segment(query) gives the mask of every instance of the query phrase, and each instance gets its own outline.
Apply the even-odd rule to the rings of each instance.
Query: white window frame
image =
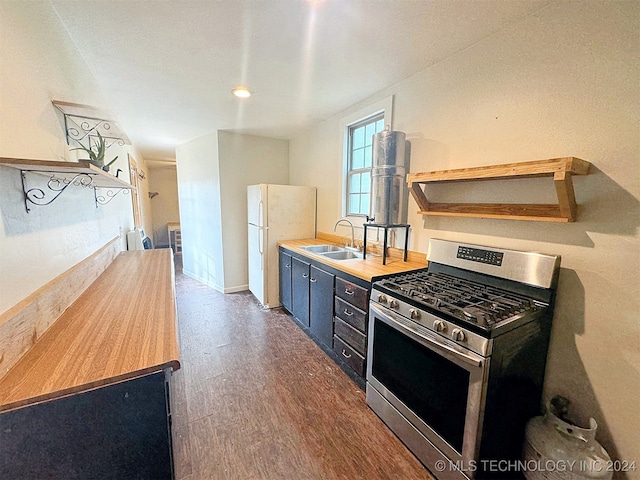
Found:
[[[364,219],[365,215],[356,215],[347,213],[347,207],[348,201],[347,197],[348,187],[349,155],[349,133],[350,127],[380,113],[384,113],[384,123],[386,129],[387,125],[393,131],[393,96],[390,96],[360,109],[342,118],[340,125],[342,138],[343,150],[343,163],[341,201],[341,205],[342,217],[360,219]]]

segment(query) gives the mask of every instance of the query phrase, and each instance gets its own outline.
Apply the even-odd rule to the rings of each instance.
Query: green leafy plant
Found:
[[[111,165],[117,160],[118,156],[115,156],[109,163],[105,164],[102,168],[103,170],[108,172],[109,170],[110,165]]]
[[[82,150],[86,152],[89,156],[89,162],[102,169],[108,171],[110,166],[117,160],[118,156],[115,156],[111,161],[106,164],[105,165],[104,160],[106,149],[106,142],[104,138],[99,132],[97,132],[98,138],[95,142],[95,144],[92,148],[91,144],[89,147],[81,146],[70,150]]]

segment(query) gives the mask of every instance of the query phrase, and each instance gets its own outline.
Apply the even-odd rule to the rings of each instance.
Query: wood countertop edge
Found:
[[[342,260],[338,261],[329,259],[321,255],[313,253],[303,249],[304,246],[334,243],[320,238],[312,239],[288,240],[278,242],[278,245],[291,251],[309,258],[338,270],[366,281],[371,282],[373,278],[386,275],[425,268],[427,267],[426,259],[423,261],[410,260],[406,262],[394,255],[387,257],[387,265],[381,265],[382,257],[379,255],[365,260],[357,259]]]
[[[121,253],[87,290],[65,311],[22,358],[0,379],[0,412],[40,403],[135,378],[170,368],[174,371],[180,369],[176,297],[175,293],[173,257],[169,249]],[[121,301],[106,302],[104,293],[109,284],[112,289],[105,293],[115,294],[122,291]]]
[[[0,413],[5,413],[25,407],[31,406],[43,403],[51,400],[55,400],[91,391],[103,387],[142,377],[169,369],[176,371],[180,369],[180,361],[176,359],[161,364],[134,371],[126,372],[122,374],[111,377],[107,377],[84,384],[31,397],[0,405]]]

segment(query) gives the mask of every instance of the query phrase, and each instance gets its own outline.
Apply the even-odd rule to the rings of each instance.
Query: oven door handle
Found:
[[[449,346],[442,342],[424,327],[419,327],[420,329],[408,325],[408,321],[391,311],[384,311],[379,307],[372,303],[369,308],[377,313],[378,317],[390,319],[393,323],[395,328],[400,329],[406,333],[416,336],[425,341],[435,348],[444,351],[461,360],[475,367],[481,367],[482,360],[459,351]]]

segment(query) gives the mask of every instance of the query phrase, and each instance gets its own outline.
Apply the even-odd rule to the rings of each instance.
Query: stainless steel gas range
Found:
[[[374,283],[370,303],[366,397],[368,404],[438,479],[513,478],[518,475],[507,461],[519,458],[523,444],[525,424],[529,418],[538,414],[550,332],[554,297],[561,257],[431,239],[427,255],[428,269],[395,275]]]

